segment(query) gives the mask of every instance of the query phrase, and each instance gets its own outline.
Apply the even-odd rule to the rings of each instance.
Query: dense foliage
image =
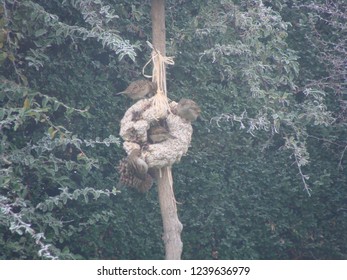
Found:
[[[343,0],[306,2],[298,0],[254,1],[221,0],[175,1],[166,2],[167,54],[175,57],[175,65],[168,68],[168,88],[170,99],[177,100],[185,96],[193,99],[202,107],[203,115],[194,125],[193,140],[189,152],[174,168],[174,185],[180,218],[183,224],[183,259],[347,259],[346,233],[347,228],[346,121],[346,40],[347,36],[346,5]],[[146,41],[151,39],[150,1],[78,0],[4,0],[0,8],[0,259],[162,259],[163,255],[161,218],[155,187],[144,195],[118,185],[117,164],[124,155],[118,138],[119,122],[131,101],[112,95],[140,76],[143,65],[149,60],[150,50]]]

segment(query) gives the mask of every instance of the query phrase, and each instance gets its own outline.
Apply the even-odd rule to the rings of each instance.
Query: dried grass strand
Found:
[[[165,116],[170,109],[167,95],[166,76],[166,65],[174,65],[173,57],[168,57],[161,55],[160,51],[155,48],[148,42],[149,46],[153,49],[151,59],[147,62],[143,68],[142,72],[144,76],[148,78],[152,78],[152,81],[157,84],[157,90],[156,94],[153,98],[153,106],[155,109],[157,119]],[[145,68],[148,66],[151,61],[153,64],[152,76],[145,75]]]

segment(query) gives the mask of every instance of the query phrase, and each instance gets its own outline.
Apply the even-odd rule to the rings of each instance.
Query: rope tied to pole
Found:
[[[153,99],[153,107],[155,108],[156,116],[158,119],[166,116],[168,111],[170,111],[170,108],[167,95],[166,76],[166,65],[174,65],[173,57],[167,57],[162,55],[159,50],[157,50],[150,42],[146,42],[152,49],[151,59],[147,62],[143,68],[142,73],[146,78],[152,78],[152,81],[156,83],[157,87],[157,91]],[[146,68],[151,61],[153,64],[152,76],[144,74]]]

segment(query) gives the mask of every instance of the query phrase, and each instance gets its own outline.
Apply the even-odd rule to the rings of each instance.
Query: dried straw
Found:
[[[160,51],[155,48],[148,42],[148,43],[152,49],[152,54],[151,59],[147,62],[143,68],[143,75],[148,78],[152,78],[152,81],[157,84],[157,92],[153,98],[153,102],[152,104],[155,109],[156,116],[158,119],[166,116],[168,111],[170,111],[167,94],[166,79],[166,65],[174,65],[173,57],[166,57],[161,55]],[[152,76],[144,75],[144,71],[151,61],[153,63],[153,67]]]

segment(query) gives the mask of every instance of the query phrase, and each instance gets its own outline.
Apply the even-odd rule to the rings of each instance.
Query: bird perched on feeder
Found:
[[[140,157],[141,153],[139,149],[135,149],[128,155],[127,160],[127,165],[129,170],[138,178],[142,180],[146,180],[148,170],[148,166],[146,162],[142,159]]]
[[[200,107],[192,100],[190,99],[182,98],[178,103],[176,109],[176,111],[177,115],[191,122],[196,120],[199,115],[200,115],[201,111]]]
[[[118,96],[123,94],[134,100],[136,100],[144,98],[148,95],[152,94],[152,95],[156,92],[157,88],[156,82],[152,82],[148,80],[137,80],[130,83],[130,84],[124,91],[116,93],[115,95]]]
[[[134,188],[141,192],[145,192],[149,190],[152,187],[153,183],[153,179],[150,174],[146,174],[146,178],[145,179],[141,179],[135,176],[133,169],[129,167],[128,159],[124,157],[120,162],[117,168],[120,174],[118,186],[120,187],[122,186],[126,186],[132,188]]]
[[[164,127],[159,125],[155,126],[152,126],[148,131],[148,136],[152,143],[159,143],[165,141],[169,139],[174,139],[175,137],[170,134],[168,130]]]

